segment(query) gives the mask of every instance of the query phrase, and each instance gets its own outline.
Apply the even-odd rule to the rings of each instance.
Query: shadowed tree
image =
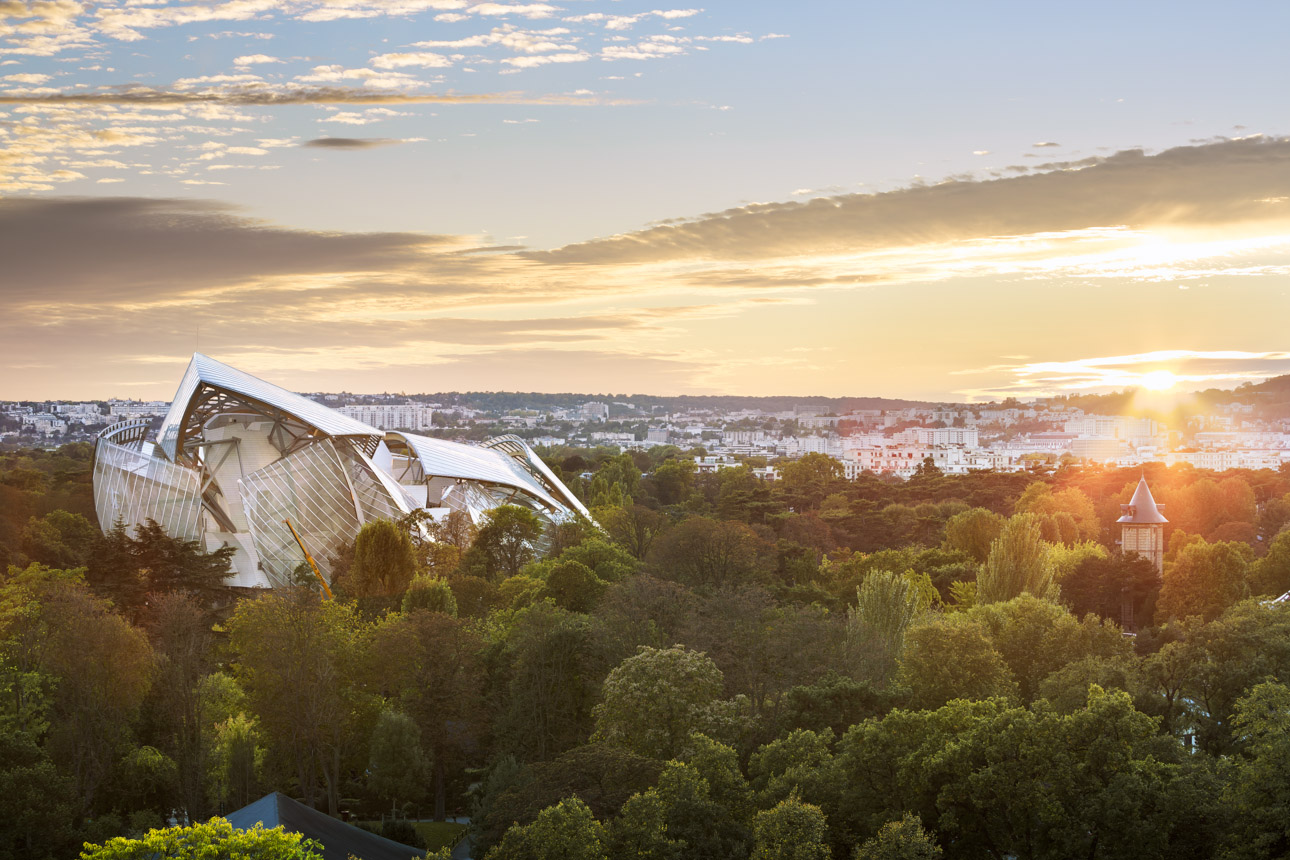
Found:
[[[375,520],[364,525],[355,539],[353,560],[346,578],[347,587],[355,596],[366,597],[401,595],[407,589],[417,571],[416,554],[407,533],[390,520]]]
[[[484,726],[485,712],[481,700],[482,680],[479,653],[483,643],[464,621],[443,613],[420,610],[386,616],[373,631],[369,674],[380,691],[395,701],[419,729],[420,742],[428,752],[432,769],[436,821],[446,815],[448,774],[464,766],[466,753],[477,743]]]
[[[401,610],[408,612],[419,609],[442,613],[453,616],[457,616],[457,602],[450,585],[443,579],[422,575],[413,578],[404,596]]]
[[[488,511],[471,547],[462,559],[462,571],[494,581],[500,581],[518,574],[522,568],[536,557],[535,543],[543,534],[542,520],[530,509],[513,505],[504,505]]]
[[[323,777],[330,814],[339,812],[342,774],[365,745],[373,704],[362,688],[364,627],[352,605],[318,598],[312,591],[296,589],[241,602],[228,622],[229,644],[250,705],[271,748],[292,764],[300,794],[307,805],[315,805],[319,775]]]

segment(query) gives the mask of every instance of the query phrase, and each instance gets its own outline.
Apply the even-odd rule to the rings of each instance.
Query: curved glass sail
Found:
[[[168,412],[155,433],[147,419],[116,424],[99,436],[93,473],[96,508],[101,528],[107,532],[118,519],[130,527],[154,519],[172,536],[201,541],[208,550],[225,545],[233,549],[230,584],[245,587],[282,587],[293,583],[305,556],[285,521],[289,519],[327,580],[331,580],[334,556],[368,521],[399,519],[419,509],[437,518],[461,510],[478,523],[489,510],[504,504],[523,504],[551,523],[588,512],[521,439],[508,435],[477,446],[395,431],[387,433],[203,355],[193,355]]]

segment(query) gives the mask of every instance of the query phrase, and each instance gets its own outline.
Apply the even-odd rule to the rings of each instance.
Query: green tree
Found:
[[[462,561],[463,567],[493,581],[499,581],[515,575],[536,556],[535,543],[543,535],[543,524],[537,514],[528,508],[512,505],[502,505],[487,512],[473,544]]]
[[[972,508],[950,517],[945,524],[944,545],[946,549],[962,551],[978,563],[984,563],[989,555],[992,543],[1002,532],[1006,519],[1002,516],[984,508]]]
[[[1210,621],[1250,594],[1246,574],[1252,553],[1247,545],[1235,542],[1209,543],[1200,540],[1183,548],[1165,574],[1157,606],[1158,616],[1180,619],[1195,615]]]
[[[2,636],[5,662],[18,671],[13,693],[43,699],[47,694],[48,710],[29,714],[21,701],[14,706],[19,729],[38,730],[49,727],[45,745],[55,766],[71,777],[76,814],[83,815],[96,811],[96,803],[110,783],[115,767],[131,740],[131,732],[152,681],[153,652],[143,632],[112,611],[109,603],[92,595],[78,572],[54,571],[35,564],[21,571],[11,568],[8,579],[0,585],[0,604],[4,609]],[[49,690],[30,690],[23,677],[48,680]]]
[[[910,699],[912,706],[927,709],[937,708],[955,698],[978,699],[1015,696],[1017,690],[1014,678],[1002,656],[994,647],[985,626],[954,614],[911,627],[906,634],[905,647],[899,662],[899,682],[911,690]]]
[[[184,591],[210,598],[219,598],[229,594],[223,582],[229,576],[231,559],[235,551],[233,547],[225,547],[210,553],[205,552],[200,542],[186,540],[168,535],[162,526],[150,519],[136,527],[132,550],[136,567],[142,572],[146,590],[150,593]]]
[[[211,728],[208,743],[208,792],[221,810],[239,809],[260,796],[265,753],[256,721],[239,712],[216,724]]]
[[[1040,683],[1049,675],[1068,663],[1087,656],[1110,657],[1129,657],[1131,648],[1118,626],[1087,617],[1082,624],[1061,606],[1026,593],[1009,601],[974,608],[968,612],[968,617],[982,624],[988,632],[993,647],[997,650],[1017,682],[1022,701],[1031,701],[1037,696]]]
[[[159,743],[177,766],[176,792],[167,802],[186,811],[189,820],[199,820],[209,813],[206,791],[206,745],[204,736],[202,680],[211,670],[213,639],[210,619],[200,602],[191,595],[176,592],[155,597],[151,609],[151,636],[155,649],[156,666],[150,703]]]
[[[421,747],[420,731],[414,720],[399,711],[386,708],[381,713],[373,729],[369,745],[369,757],[367,771],[369,788],[376,797],[390,804],[390,808],[397,813],[401,803],[417,803],[425,794],[425,787],[429,774],[429,768]]]
[[[604,683],[602,704],[595,707],[596,729],[594,739],[626,748],[640,754],[660,759],[672,758],[681,751],[690,735],[696,731],[720,738],[729,734],[730,714],[722,701],[723,675],[714,662],[705,655],[679,646],[663,649],[642,646],[637,655],[625,660],[609,674]]]
[[[827,840],[827,826],[824,814],[819,807],[803,802],[795,797],[789,797],[769,809],[758,812],[753,825],[753,847],[750,860],[830,860],[832,853]]]
[[[1015,509],[1016,513],[1033,513],[1042,519],[1055,522],[1064,519],[1070,522],[1074,532],[1061,531],[1062,542],[1071,543],[1080,540],[1094,540],[1099,537],[1101,528],[1093,503],[1082,490],[1073,487],[1054,492],[1048,484],[1036,482],[1029,485],[1018,500]]]
[[[670,760],[664,766],[656,786],[631,798],[625,803],[612,831],[611,842],[614,857],[638,856],[674,860],[691,857],[735,860],[747,856],[752,838],[747,825],[713,797],[711,786],[695,766]]]
[[[1280,683],[1266,682],[1254,687],[1250,694],[1237,703],[1234,728],[1243,742],[1245,755],[1234,759],[1235,772],[1225,791],[1223,806],[1231,812],[1231,825],[1223,858],[1259,860],[1284,857],[1290,852],[1290,688]]]
[[[416,573],[417,563],[414,547],[406,532],[390,520],[375,520],[364,524],[354,541],[354,556],[346,578],[346,585],[353,594],[360,597],[387,596],[401,595],[406,591]]]
[[[419,742],[427,750],[432,768],[436,820],[442,820],[446,812],[448,775],[464,768],[466,751],[477,742],[484,728],[485,710],[481,701],[482,673],[479,656],[483,643],[464,621],[437,611],[417,610],[384,617],[372,632],[367,678],[374,687],[394,701],[419,729]]]
[[[806,454],[799,459],[786,462],[779,466],[781,477],[780,488],[794,509],[799,511],[818,508],[824,498],[834,491],[843,478],[843,466],[837,459],[821,453],[812,452]]]
[[[504,684],[505,695],[497,716],[496,735],[499,748],[524,760],[546,760],[585,742],[593,727],[593,713],[603,666],[598,634],[590,618],[541,601],[516,613],[509,628],[500,632],[499,652],[493,655],[499,662],[498,682]]]
[[[1276,535],[1269,545],[1267,554],[1249,567],[1249,581],[1252,593],[1262,596],[1279,596],[1290,591],[1290,528]]]
[[[676,581],[693,588],[714,588],[736,585],[765,578],[770,565],[770,553],[773,548],[744,523],[721,521],[701,516],[692,516],[670,530],[654,542],[649,558],[650,566],[659,578]]]
[[[405,613],[419,609],[446,614],[455,617],[457,613],[457,604],[455,596],[448,582],[442,578],[420,575],[413,578],[403,598],[402,609]]]
[[[665,530],[665,521],[661,513],[638,504],[634,504],[620,508],[611,508],[596,511],[596,518],[615,545],[624,549],[637,560],[645,559],[656,537]]]
[[[228,623],[229,644],[248,702],[271,749],[291,763],[305,805],[315,805],[319,775],[323,780],[330,813],[338,814],[344,773],[361,753],[367,738],[366,722],[375,716],[372,702],[359,683],[364,661],[364,627],[352,605],[320,598],[304,588],[241,601]]]
[[[322,860],[322,846],[298,833],[288,832],[281,828],[265,829],[258,825],[250,830],[237,830],[226,819],[214,818],[207,823],[153,830],[138,839],[118,837],[101,844],[85,844],[79,860],[151,860],[157,858],[217,857],[221,860]]]
[[[847,612],[847,634],[849,643],[876,640],[888,660],[893,662],[898,659],[903,648],[906,630],[918,615],[927,610],[930,603],[930,595],[916,586],[912,579],[912,572],[905,576],[882,570],[869,573],[857,590],[857,603]]]
[[[924,771],[938,786],[939,827],[956,850],[1055,859],[1077,856],[1128,858],[1209,857],[1214,848],[1217,781],[1208,762],[1189,758],[1177,741],[1158,735],[1154,720],[1135,710],[1126,692],[1107,693],[1093,686],[1086,707],[1064,717],[1042,708],[1012,709],[975,721],[949,745],[927,758]]]
[[[21,546],[31,561],[58,569],[71,569],[85,566],[99,534],[98,529],[85,517],[62,510],[55,510],[39,518],[31,517],[22,533]]]
[[[526,825],[517,825],[508,830],[502,841],[486,855],[487,860],[606,860],[605,831],[584,802],[575,797],[563,800],[558,804],[542,811],[533,823]]]
[[[680,504],[689,498],[693,487],[696,468],[694,461],[686,459],[670,459],[661,464],[650,476],[649,484],[661,504],[666,505]]]
[[[609,542],[597,536],[592,536],[566,548],[555,559],[561,562],[578,562],[590,568],[600,580],[609,583],[621,581],[634,574],[639,566],[636,558],[628,551],[617,544]]]
[[[898,820],[890,821],[879,830],[878,834],[858,847],[853,860],[939,860],[943,855],[942,849],[925,829],[917,816],[907,813]]]
[[[1033,514],[1019,514],[1008,520],[999,536],[993,543],[987,560],[978,578],[977,601],[984,604],[1009,600],[1025,592],[1044,598],[1052,597],[1056,594],[1048,546],[1042,539],[1039,519]]]
[[[74,849],[75,835],[73,828],[73,790],[69,779],[54,766],[35,733],[6,727],[0,734],[0,857],[4,860],[53,860],[69,856]]]
[[[1160,585],[1159,577],[1151,561],[1137,554],[1126,556],[1117,554],[1109,557],[1087,557],[1079,561],[1060,581],[1062,599],[1070,606],[1072,613],[1079,617],[1091,613],[1117,621],[1123,618],[1127,605],[1131,619],[1141,627],[1151,622],[1151,613]]]
[[[163,593],[187,592],[207,601],[226,597],[229,593],[225,585],[234,548],[225,547],[207,554],[198,541],[189,541],[167,535],[161,525],[149,520],[135,528],[132,536],[120,520],[105,535],[97,536],[89,556],[86,578],[91,587],[100,595],[109,599],[132,620],[143,620],[149,609],[151,596]]]
[[[834,759],[832,749],[834,734],[830,727],[819,731],[797,729],[764,745],[752,754],[748,765],[751,782],[757,793],[760,805],[768,807],[794,795],[810,803],[822,804],[837,794],[840,782],[834,770]]]
[[[557,561],[551,563],[546,575],[546,581],[538,597],[552,599],[556,605],[573,612],[587,613],[592,610],[605,590],[606,585],[588,566],[576,561]]]

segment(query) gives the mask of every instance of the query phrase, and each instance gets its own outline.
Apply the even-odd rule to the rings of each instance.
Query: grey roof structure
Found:
[[[347,860],[352,857],[362,860],[419,860],[425,856],[424,850],[393,841],[339,820],[303,804],[278,792],[274,792],[224,817],[238,830],[251,830],[258,824],[269,829],[281,827],[286,831],[300,834],[319,843],[324,860]]]
[[[493,508],[509,503],[528,507],[550,524],[590,514],[521,438],[505,435],[476,446],[401,432],[385,432],[201,354],[194,354],[155,438],[150,436],[148,422],[135,419],[107,427],[97,438],[93,472],[95,503],[100,525],[107,532],[119,519],[129,527],[153,519],[172,535],[201,542],[207,550],[233,547],[231,586],[272,587],[290,584],[305,558],[293,528],[329,581],[334,557],[365,523],[378,519],[395,520],[421,508],[439,519],[456,510],[478,523]]]
[[[158,433],[162,448],[171,459],[176,458],[176,445],[203,389],[232,393],[291,415],[321,432],[333,436],[378,437],[381,431],[319,404],[305,397],[264,381],[199,353],[194,353]]]
[[[1129,503],[1121,505],[1122,516],[1116,522],[1124,524],[1163,524],[1168,522],[1162,512],[1164,505],[1158,505],[1155,501],[1143,475]]]

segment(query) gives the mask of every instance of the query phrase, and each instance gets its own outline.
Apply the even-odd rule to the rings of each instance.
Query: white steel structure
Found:
[[[155,439],[149,439],[147,418],[113,424],[97,437],[93,475],[95,502],[100,526],[107,532],[118,520],[130,527],[152,518],[172,536],[201,541],[209,551],[227,545],[235,548],[230,586],[273,587],[287,584],[304,557],[284,521],[289,518],[326,578],[331,580],[331,556],[367,522],[377,519],[396,519],[422,507],[438,518],[456,509],[479,521],[488,510],[506,503],[529,507],[550,523],[588,514],[586,509],[520,438],[505,435],[474,446],[399,432],[385,432],[200,354],[194,354]]]

